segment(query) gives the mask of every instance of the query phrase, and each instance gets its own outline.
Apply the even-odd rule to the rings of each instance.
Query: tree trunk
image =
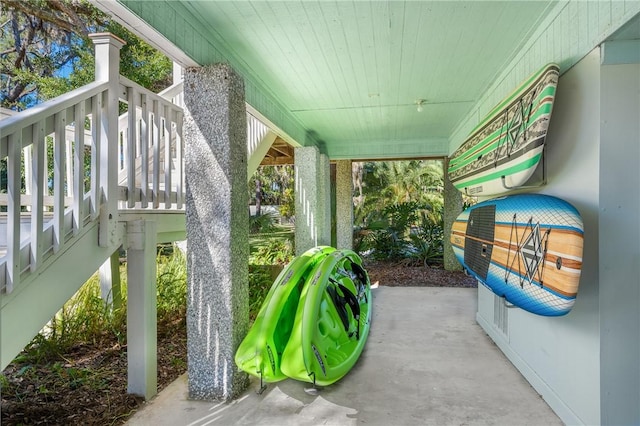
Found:
[[[256,200],[256,216],[260,216],[261,215],[261,211],[262,191],[262,186],[261,181],[258,177],[256,180],[256,196],[255,194]]]

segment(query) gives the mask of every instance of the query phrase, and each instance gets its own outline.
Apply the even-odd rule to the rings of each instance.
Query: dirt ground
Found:
[[[370,278],[372,285],[377,282],[382,286],[413,286],[436,287],[477,287],[477,281],[473,278],[460,271],[447,271],[440,267],[408,266],[402,263],[372,262],[366,262],[365,266]]]
[[[125,346],[119,346],[115,338],[94,344],[84,344],[52,360],[35,364],[26,362],[14,363],[8,366],[0,377],[2,387],[0,412],[2,425],[116,425],[124,423],[145,401],[127,394],[127,358]],[[377,283],[382,286],[476,287],[476,281],[462,272],[450,272],[438,267],[416,267],[403,264],[369,263],[365,265],[372,284]],[[158,325],[158,389],[161,390],[186,371],[186,325],[184,319],[174,323]]]

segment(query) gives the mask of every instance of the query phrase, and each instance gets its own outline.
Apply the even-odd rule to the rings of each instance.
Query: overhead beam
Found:
[[[369,160],[408,159],[431,157],[443,157],[448,155],[448,150],[449,142],[447,138],[433,138],[435,139],[397,140],[391,140],[387,139],[363,141],[345,141],[338,144],[327,144],[328,148],[328,155],[332,160],[351,159],[357,158]]]
[[[275,157],[269,158],[265,157],[262,162],[260,166],[268,166],[287,165],[293,165],[295,160],[294,157]]]

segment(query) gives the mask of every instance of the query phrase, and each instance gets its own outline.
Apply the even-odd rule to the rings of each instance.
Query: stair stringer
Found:
[[[109,247],[98,247],[99,221],[94,221],[84,227],[82,233],[74,237],[72,242],[65,246],[65,251],[46,261],[42,265],[34,274],[28,274],[11,294],[0,294],[0,370],[4,369],[77,291],[88,280],[122,243],[124,232],[124,224],[119,224],[116,245]]]
[[[248,170],[247,178],[250,180],[264,158],[277,136],[278,135],[269,129],[260,140],[256,144],[252,152],[250,152],[247,164]]]

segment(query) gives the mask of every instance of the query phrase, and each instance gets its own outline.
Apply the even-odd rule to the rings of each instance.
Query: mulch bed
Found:
[[[7,382],[1,391],[0,422],[3,426],[16,425],[122,425],[145,401],[127,393],[127,357],[126,346],[120,346],[115,339],[107,339],[95,344],[87,343],[76,346],[68,353],[61,355],[56,359],[34,364],[28,362],[12,363],[2,372]],[[186,324],[182,321],[174,324],[158,324],[158,389],[162,390],[186,371]]]
[[[48,363],[29,364],[25,363],[11,364],[2,372],[6,381],[1,393],[1,422],[2,426],[18,425],[115,425],[122,424],[144,403],[142,399],[127,394],[127,362],[126,347],[120,347],[115,340],[106,340],[97,344],[84,344]],[[364,265],[372,284],[383,286],[476,287],[476,281],[462,272],[447,271],[440,267],[410,266],[404,263],[368,262]],[[158,325],[158,389],[162,390],[186,371],[186,326],[184,320],[177,323]]]
[[[402,286],[406,287],[410,286],[429,287],[456,287],[477,288],[477,282],[475,279],[461,271],[448,271],[443,269],[441,265],[435,266],[412,266],[401,262],[397,263],[379,262],[366,262],[364,265],[372,284],[378,282],[380,286],[390,286],[395,287]]]

